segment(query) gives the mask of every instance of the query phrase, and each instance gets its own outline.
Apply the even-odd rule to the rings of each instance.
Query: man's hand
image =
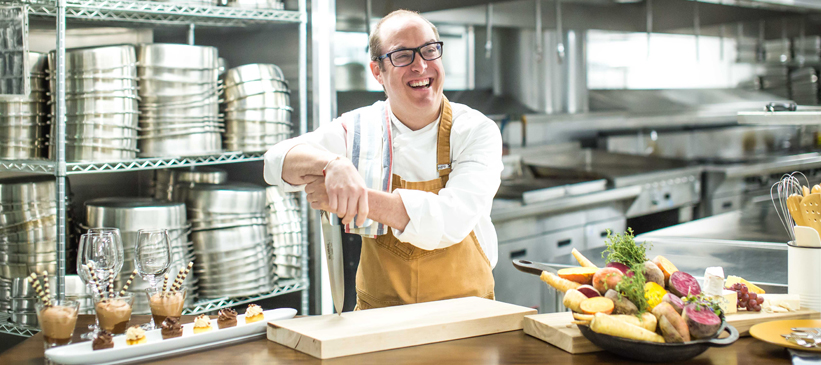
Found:
[[[325,170],[326,176],[310,182],[306,186],[306,190],[315,200],[309,199],[313,208],[315,203],[321,208],[326,203],[323,209],[336,214],[342,219],[342,224],[348,224],[358,215],[357,225],[363,225],[369,213],[368,196],[368,189],[359,173],[349,160],[344,159],[332,160]],[[320,192],[324,190],[325,196]]]
[[[329,202],[325,184],[325,178],[321,176],[312,175],[313,180],[307,183],[305,187],[306,197],[312,209],[330,211],[329,206]]]

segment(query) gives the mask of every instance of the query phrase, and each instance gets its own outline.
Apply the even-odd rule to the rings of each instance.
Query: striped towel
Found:
[[[358,170],[368,188],[381,191],[390,192],[392,172],[392,140],[390,122],[386,112],[387,104],[381,100],[370,106],[357,109],[348,113],[343,114],[340,118],[346,131],[347,147],[346,156]],[[344,227],[346,233],[358,234],[365,237],[373,238],[387,233],[387,226],[369,219],[361,227],[357,226],[356,219]]]

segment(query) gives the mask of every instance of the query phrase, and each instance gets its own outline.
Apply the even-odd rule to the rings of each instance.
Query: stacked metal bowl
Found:
[[[185,204],[162,201],[148,198],[102,198],[86,202],[86,227],[114,227],[120,229],[124,248],[124,262],[122,270],[116,279],[116,286],[120,288],[134,269],[135,250],[137,243],[137,231],[141,229],[151,230],[168,229],[171,246],[171,263],[167,272],[172,278],[193,259],[192,244],[188,241],[189,226],[186,222]],[[149,284],[137,276],[129,287],[128,292],[138,293],[135,297],[134,312],[145,313],[150,311],[146,297],[142,294]],[[190,289],[186,301],[186,306],[191,305],[195,301],[198,280],[196,274],[189,274],[182,285]]]
[[[800,105],[817,105],[819,101],[819,81],[818,72],[815,68],[809,67],[805,67],[803,68],[795,69],[790,72],[790,76],[791,80],[790,85],[791,99]]]
[[[141,105],[140,128],[140,157],[190,156],[220,153],[222,149],[221,133],[225,130],[219,114],[219,97],[223,89],[218,80],[219,66],[217,49],[213,47],[176,44],[145,44],[138,47]]]
[[[274,289],[276,280],[275,269],[272,262],[272,248],[267,231],[266,203],[265,188],[255,185],[243,183],[226,183],[224,184],[208,184],[178,185],[180,192],[176,197],[185,201],[188,213],[189,221],[192,225],[192,236],[195,258],[194,271],[200,279],[200,297],[212,298],[250,296],[269,292]]]
[[[0,179],[0,277],[7,280],[26,276],[32,272],[56,272],[56,236],[57,232],[56,219],[56,183],[53,176],[38,175]]]
[[[66,75],[65,79],[66,129],[66,161],[105,161],[135,159],[137,153],[138,109],[139,99],[137,89],[136,55],[134,47],[130,45],[118,45],[67,50],[65,59]],[[55,55],[53,51],[48,55],[51,75],[51,111],[55,113],[56,94],[55,71]],[[53,159],[55,153],[54,144],[56,134],[56,127],[52,123],[51,134],[52,139],[50,152]]]
[[[167,169],[155,170],[154,178],[152,181],[151,193],[155,199],[171,201],[175,201],[175,193],[180,189],[175,189],[176,184],[195,184],[199,183],[208,184],[221,184],[227,182],[227,171],[210,167],[199,167],[195,168],[191,168]]]
[[[300,278],[302,273],[302,263],[303,251],[300,207],[295,194],[282,194],[277,187],[266,187],[266,196],[267,204],[266,209],[268,216],[268,231],[272,235],[277,277],[282,278]]]
[[[226,126],[225,141],[226,149],[233,151],[244,151],[248,152],[265,151],[271,146],[291,136],[291,122],[290,91],[288,85],[280,68],[272,64],[249,64],[228,70],[225,77],[225,114]]]
[[[30,94],[26,96],[5,96],[0,99],[0,159],[33,159],[45,157],[44,149],[48,114],[47,104],[48,98],[48,87],[46,75],[47,57],[44,53],[29,52],[29,78]],[[22,67],[22,65],[9,65],[6,67]]]

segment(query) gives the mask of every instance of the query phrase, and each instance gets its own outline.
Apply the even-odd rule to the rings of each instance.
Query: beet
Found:
[[[629,270],[628,266],[624,264],[617,262],[611,262],[607,264],[606,263],[605,267],[610,267],[615,268],[619,270],[624,274],[627,274]]]
[[[684,305],[683,301],[677,296],[674,294],[668,292],[668,293],[663,296],[662,301],[668,303],[681,315]]]
[[[602,295],[592,286],[590,285],[583,285],[575,289],[577,290],[583,294],[588,298],[598,297]]]
[[[688,273],[681,271],[677,271],[670,276],[668,290],[681,298],[691,294],[693,295],[697,295],[701,293],[700,287],[696,279]]]
[[[687,324],[691,337],[698,339],[703,338],[711,338],[717,333],[721,325],[721,320],[710,308],[702,306],[700,310],[697,305],[693,304],[684,307],[682,317]]]

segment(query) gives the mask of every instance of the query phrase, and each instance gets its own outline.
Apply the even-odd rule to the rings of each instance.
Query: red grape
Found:
[[[742,294],[744,294],[748,293],[748,289],[745,284],[744,286],[742,286],[740,290]]]
[[[764,298],[762,297],[758,297],[756,298],[757,304],[762,304],[764,302]]]

